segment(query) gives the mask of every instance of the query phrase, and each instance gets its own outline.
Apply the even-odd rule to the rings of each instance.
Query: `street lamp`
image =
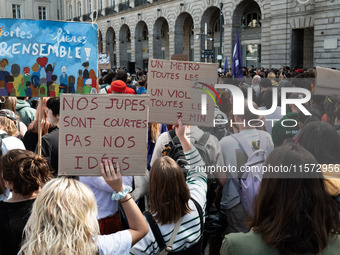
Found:
[[[222,70],[222,23],[223,13],[222,9],[223,7],[223,3],[220,3],[220,39],[219,56],[217,58],[219,62],[219,71],[221,74]]]

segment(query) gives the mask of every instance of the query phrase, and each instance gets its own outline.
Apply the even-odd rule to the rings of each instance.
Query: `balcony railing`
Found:
[[[129,2],[128,1],[124,3],[120,3],[118,6],[118,11],[122,11],[130,9],[129,8]]]
[[[114,13],[114,6],[109,7],[105,8],[105,15],[108,15]]]
[[[90,14],[84,14],[83,17],[83,21],[89,20],[90,18]]]
[[[147,0],[135,0],[135,7],[146,5],[147,5]]]

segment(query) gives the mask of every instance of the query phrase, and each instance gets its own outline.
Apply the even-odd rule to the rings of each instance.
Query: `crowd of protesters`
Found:
[[[167,254],[261,254],[340,254],[340,96],[314,95],[316,74],[314,69],[292,69],[286,66],[279,69],[251,68],[243,68],[243,78],[234,79],[230,72],[218,75],[218,83],[227,83],[239,87],[244,95],[244,115],[233,114],[233,96],[229,90],[222,89],[218,90],[222,103],[215,107],[215,118],[228,120],[212,128],[183,125],[180,119],[177,123],[148,123],[147,163],[145,176],[121,176],[119,165],[107,160],[100,164],[101,177],[58,177],[59,124],[60,108],[59,98],[43,98],[36,103],[35,98],[0,97],[0,140],[1,144],[0,173],[1,194],[0,199],[0,254]],[[147,72],[139,69],[131,75],[124,70],[102,70],[98,85],[98,94],[147,94]],[[281,171],[264,172],[253,198],[245,199],[242,167],[249,165],[264,167],[286,167],[296,169],[288,174]],[[281,88],[301,87],[311,92],[311,100],[302,106],[311,114],[306,116],[298,106],[292,103],[281,105]],[[167,147],[173,139],[177,139],[185,164],[168,154]],[[251,98],[254,109],[265,111],[272,108],[273,102],[277,102],[277,107],[268,115],[257,115],[252,112],[247,100]],[[206,172],[207,166],[234,168],[238,171]],[[41,157],[37,154],[39,150],[38,135],[38,118],[41,114]],[[293,92],[287,95],[291,100],[304,98],[306,94]],[[250,159],[262,156],[264,162],[255,162]],[[287,120],[296,125],[283,125]],[[286,114],[282,115],[282,107],[286,107]]]

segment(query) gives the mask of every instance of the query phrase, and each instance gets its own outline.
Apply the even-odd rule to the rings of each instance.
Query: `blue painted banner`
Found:
[[[31,97],[46,96],[57,97],[61,93],[75,93],[88,94],[94,91],[97,87],[97,25],[85,23],[33,20],[15,19],[0,19],[0,96],[26,96]]]

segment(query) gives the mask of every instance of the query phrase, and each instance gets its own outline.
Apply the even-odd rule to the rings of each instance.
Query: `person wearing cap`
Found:
[[[0,135],[2,139],[1,148],[1,153],[2,155],[6,154],[9,150],[16,149],[25,149],[25,147],[21,140],[15,137],[18,135],[18,131],[17,126],[16,124],[17,120],[15,113],[13,111],[6,109],[1,109],[0,112]]]
[[[127,87],[125,83],[126,82],[124,82],[120,80],[117,80],[112,82],[110,87],[107,91],[108,94],[125,94]]]
[[[120,80],[124,82],[126,85],[127,83],[127,81],[128,77],[126,72],[122,70],[117,71],[116,80]],[[126,87],[125,94],[136,94],[135,90],[134,89],[127,86]]]

